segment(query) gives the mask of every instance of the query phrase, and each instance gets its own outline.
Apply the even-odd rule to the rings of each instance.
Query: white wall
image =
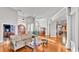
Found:
[[[37,19],[35,20],[39,22],[40,27],[47,27],[47,20],[44,18],[39,18],[41,19]]]
[[[45,27],[46,29],[46,35],[51,35],[51,37],[56,37],[56,21],[52,21],[49,19],[42,18],[40,19],[36,19],[36,21],[38,21],[40,25],[38,26],[41,27]]]
[[[45,27],[46,29],[46,36],[47,34],[47,19],[43,18],[39,18],[41,19],[35,19],[37,23],[38,21],[39,23],[39,29],[41,27]]]
[[[8,24],[15,25],[16,26],[17,24],[17,15],[16,11],[10,8],[6,7],[2,8],[0,8],[0,42],[4,41],[3,40],[3,24]],[[17,29],[16,27],[14,28]]]
[[[51,37],[56,37],[56,21],[52,21],[50,25],[50,29],[49,29]]]

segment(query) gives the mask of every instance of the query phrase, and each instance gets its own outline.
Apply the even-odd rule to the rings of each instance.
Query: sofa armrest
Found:
[[[14,49],[17,45],[17,41],[13,40],[12,39],[11,43]]]

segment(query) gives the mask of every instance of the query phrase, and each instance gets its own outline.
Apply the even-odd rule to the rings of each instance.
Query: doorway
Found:
[[[8,37],[9,40],[10,36],[10,35],[14,35],[15,33],[15,27],[12,25],[7,24],[3,24],[3,40],[6,41]]]

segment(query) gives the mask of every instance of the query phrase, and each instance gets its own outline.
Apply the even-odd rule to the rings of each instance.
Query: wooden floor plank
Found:
[[[59,40],[59,39],[54,38],[50,38],[49,40],[48,38],[49,42],[48,45],[42,46],[42,44],[36,48],[35,49],[34,53],[35,52],[68,52],[68,50],[63,46]],[[10,40],[6,41],[2,44],[0,44],[0,52],[13,52],[10,48],[10,41],[8,41]],[[27,47],[24,47],[20,49],[15,52],[33,52],[31,48]],[[53,40],[52,41],[52,39],[53,39]]]

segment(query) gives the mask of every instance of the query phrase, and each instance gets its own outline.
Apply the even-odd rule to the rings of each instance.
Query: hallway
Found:
[[[28,47],[25,46],[27,45],[31,45],[33,49],[37,52],[39,52],[43,51],[43,47],[45,52],[64,52],[62,51],[66,52],[67,50],[71,50],[73,52],[78,52],[79,50],[79,16],[78,18],[79,14],[79,8],[77,7],[11,7],[7,8],[3,7],[3,9],[1,6],[0,11],[0,19],[1,17],[0,24],[0,51],[7,52],[12,50],[9,48],[13,48],[13,50],[18,50],[18,52],[20,51],[24,51],[28,52],[28,51],[32,52],[30,51],[34,50]],[[43,40],[39,41],[39,39],[36,38],[39,37],[39,36],[45,36],[45,40],[48,40],[48,45],[47,47],[43,46],[43,44],[41,43],[39,44]],[[36,42],[34,41],[37,39],[38,42],[37,43],[39,46],[36,47],[38,48],[34,48],[33,43],[35,44]],[[8,39],[6,38],[10,39],[10,41],[5,39]],[[49,38],[46,36],[50,36]],[[43,37],[39,38],[41,39]],[[61,36],[60,38],[58,37]],[[27,42],[28,44],[26,44]],[[29,40],[29,43],[28,42]],[[20,49],[21,48],[23,49]]]

